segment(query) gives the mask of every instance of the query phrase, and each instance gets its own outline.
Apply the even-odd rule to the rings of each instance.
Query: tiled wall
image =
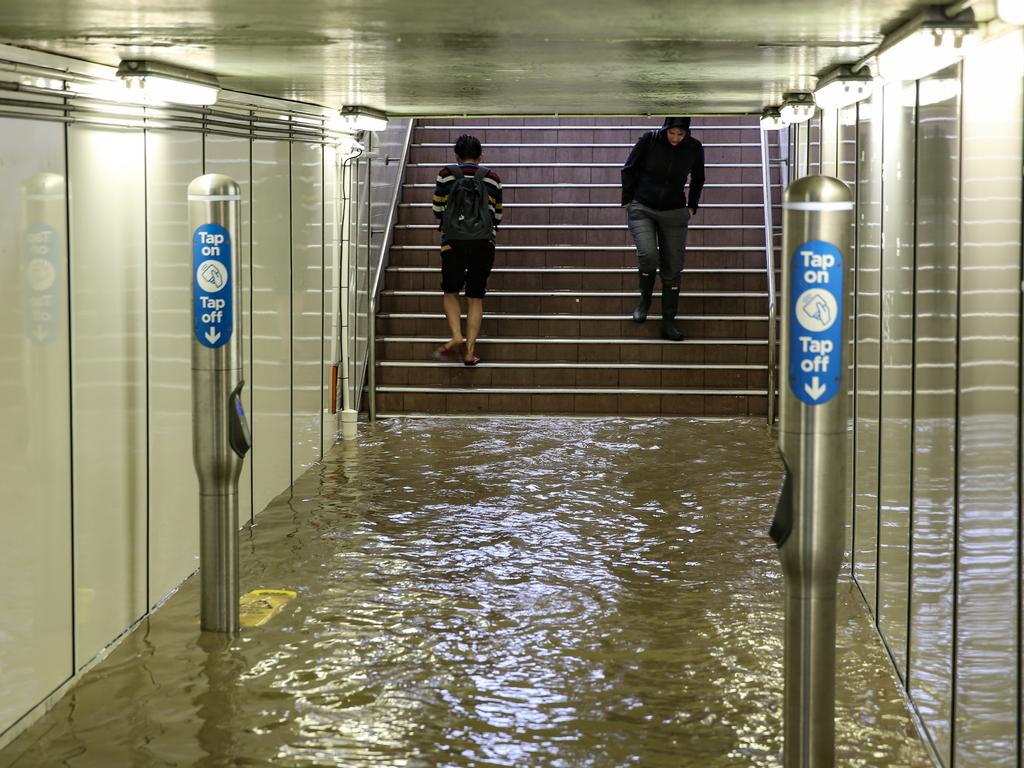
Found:
[[[240,482],[240,518],[246,523],[332,444],[336,425],[328,415],[325,368],[336,345],[324,313],[339,240],[335,150],[316,144],[203,135],[199,133],[0,119],[0,486],[0,573],[5,593],[0,619],[0,743],[11,737],[20,722],[197,568],[198,498],[191,447],[190,266],[186,189],[191,179],[207,171],[232,176],[242,188],[242,320],[247,407],[254,443]]]
[[[831,157],[838,157],[838,176],[856,185],[856,303],[851,512],[851,570],[871,610],[895,668],[922,721],[938,762],[950,768],[1000,768],[1020,765],[1021,597],[1021,260],[1024,37],[1018,31],[987,43],[958,64],[915,83],[891,83],[870,99],[840,114],[836,133],[829,126],[836,113],[818,116],[821,138],[838,146],[821,148],[823,172],[832,173]],[[797,131],[792,144],[797,156],[809,150],[803,137],[818,133],[813,126]],[[815,165],[795,157],[794,172]]]

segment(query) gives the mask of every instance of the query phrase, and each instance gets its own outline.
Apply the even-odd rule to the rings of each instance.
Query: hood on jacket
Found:
[[[661,128],[662,131],[666,131],[671,128],[683,128],[689,135],[690,129],[691,117],[686,117],[676,116],[674,117],[666,117]]]

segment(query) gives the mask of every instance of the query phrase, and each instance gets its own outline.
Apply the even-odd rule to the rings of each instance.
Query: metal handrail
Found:
[[[415,121],[410,119],[406,132],[401,162],[396,179],[387,221],[384,229],[378,268],[368,294],[368,309],[367,313],[368,331],[368,350],[366,372],[367,376],[368,418],[370,422],[376,421],[376,344],[375,321],[377,300],[381,285],[381,275],[385,272],[388,265],[388,255],[393,239],[395,222],[403,189],[404,174],[410,151],[412,135]],[[368,260],[370,257],[370,249],[368,248]],[[385,162],[390,162],[390,157]]]
[[[767,419],[769,426],[775,423],[775,400],[777,368],[776,356],[777,312],[774,260],[774,235],[773,231],[769,148],[766,131],[761,129],[760,133],[764,222],[766,268],[768,304],[767,397]]]

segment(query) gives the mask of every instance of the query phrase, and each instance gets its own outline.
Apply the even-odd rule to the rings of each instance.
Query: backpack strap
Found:
[[[464,174],[461,168],[458,164],[451,164],[446,166],[445,166],[449,171],[455,178],[457,180],[463,177]]]
[[[487,167],[480,165],[477,169],[473,177],[478,180],[483,180],[484,178],[490,171]]]

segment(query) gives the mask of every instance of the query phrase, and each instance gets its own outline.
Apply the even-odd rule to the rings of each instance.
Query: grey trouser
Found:
[[[651,209],[635,201],[628,204],[628,228],[636,246],[639,271],[643,273],[660,272],[663,283],[677,282],[684,265],[688,223],[690,216],[687,208],[660,211]]]

